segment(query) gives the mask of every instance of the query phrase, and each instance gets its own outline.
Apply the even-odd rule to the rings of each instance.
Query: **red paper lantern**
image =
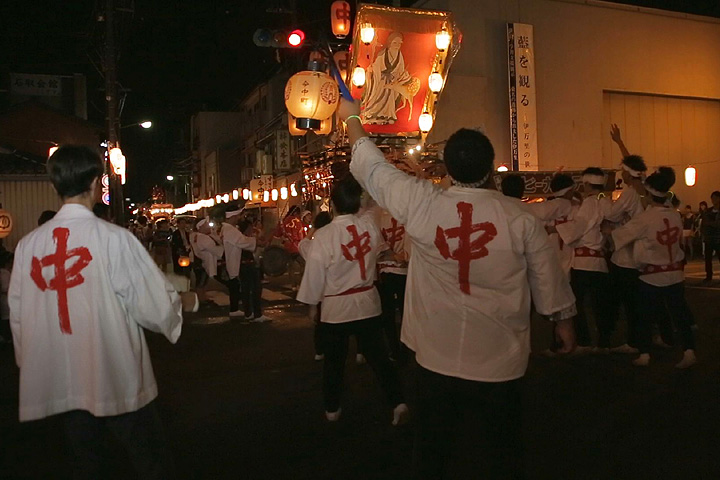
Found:
[[[332,32],[337,38],[342,39],[346,37],[350,33],[351,21],[351,14],[350,5],[347,1],[337,0],[331,6],[331,20]]]

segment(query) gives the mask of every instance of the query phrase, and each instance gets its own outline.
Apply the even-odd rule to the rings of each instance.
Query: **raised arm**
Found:
[[[618,146],[623,156],[626,157],[630,155],[630,153],[626,147],[621,137],[620,129],[616,124],[612,124],[610,134],[612,139]]]

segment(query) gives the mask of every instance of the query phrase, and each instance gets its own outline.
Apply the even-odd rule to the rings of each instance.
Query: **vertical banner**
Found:
[[[289,131],[283,128],[283,129],[276,130],[276,149],[275,153],[276,163],[276,171],[287,171],[291,169],[290,136]]]
[[[508,55],[510,102],[510,118],[512,161],[512,171],[535,171],[539,170],[537,150],[537,126],[534,47],[533,30],[532,25],[516,23],[509,23],[507,27],[508,39]]]

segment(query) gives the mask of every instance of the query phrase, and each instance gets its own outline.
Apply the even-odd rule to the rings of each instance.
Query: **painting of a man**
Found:
[[[384,46],[373,60],[367,72],[367,87],[362,99],[362,115],[364,123],[382,125],[393,124],[398,120],[397,113],[405,107],[409,105],[408,120],[412,117],[413,97],[417,94],[420,87],[420,82],[418,78],[412,76],[407,70],[401,49],[403,41],[403,34],[395,31],[388,36]]]

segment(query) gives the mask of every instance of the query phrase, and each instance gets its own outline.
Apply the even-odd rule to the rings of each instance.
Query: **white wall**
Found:
[[[451,10],[463,34],[462,47],[452,66],[447,86],[440,100],[436,124],[428,141],[442,140],[458,128],[482,126],[494,144],[498,161],[508,162],[510,152],[506,33],[506,23],[513,22],[533,24],[535,43],[539,154],[541,168],[548,171],[562,165],[571,170],[603,163],[603,142],[608,130],[603,119],[603,94],[604,90],[720,99],[720,20],[592,1],[518,0],[431,0],[418,2],[417,7]]]

